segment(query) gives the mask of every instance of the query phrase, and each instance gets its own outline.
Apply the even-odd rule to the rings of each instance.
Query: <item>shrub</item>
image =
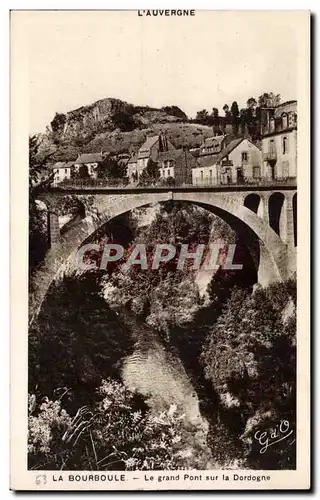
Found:
[[[154,470],[165,469],[170,470],[182,468],[187,465],[181,449],[183,426],[183,415],[178,415],[174,405],[159,414],[152,413],[141,396],[130,391],[120,382],[110,379],[103,381],[99,391],[102,401],[92,407],[81,407],[73,419],[62,409],[60,401],[47,401],[37,406],[34,394],[29,397],[29,431],[28,438],[29,468],[83,470]]]

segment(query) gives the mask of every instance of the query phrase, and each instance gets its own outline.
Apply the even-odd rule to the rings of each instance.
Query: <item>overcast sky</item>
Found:
[[[107,97],[115,97],[137,105],[146,105],[158,107],[166,105],[177,105],[192,118],[199,109],[221,108],[226,103],[231,104],[235,99],[242,107],[250,96],[256,97],[266,91],[280,93],[284,101],[297,98],[296,82],[298,30],[299,13],[279,12],[214,12],[196,11],[195,17],[138,17],[136,10],[120,14],[116,12],[16,12],[20,20],[28,49],[30,92],[30,133],[42,132],[56,112],[65,112]]]

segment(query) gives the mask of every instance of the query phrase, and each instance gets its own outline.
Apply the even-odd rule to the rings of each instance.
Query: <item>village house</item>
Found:
[[[138,180],[141,174],[146,167],[150,159],[156,162],[160,153],[171,150],[175,149],[171,142],[167,138],[165,134],[159,134],[159,135],[148,137],[139,149],[137,153],[132,155],[128,163],[127,168],[127,175],[129,178],[130,182],[134,182]]]
[[[232,141],[226,146],[216,155],[205,155],[198,158],[198,167],[192,169],[192,181],[193,185],[213,185],[234,183],[235,184],[245,182],[255,182],[261,178],[262,173],[261,169],[262,161],[262,155],[260,149],[248,139],[242,137]]]
[[[71,178],[72,173],[72,169],[74,169],[74,161],[68,161],[64,162],[58,162],[51,166],[50,167],[54,174],[53,181],[54,184],[57,184],[63,181],[72,179]]]
[[[185,184],[192,184],[192,169],[198,165],[196,158],[186,149],[179,149],[177,150],[172,150],[160,153],[157,160],[159,169],[160,179],[163,180],[170,179],[174,179],[175,183],[180,185]]]
[[[261,129],[262,143],[263,165],[263,176],[269,179],[280,179],[295,178],[297,174],[297,101],[288,101],[274,108],[264,108],[261,112]]]
[[[216,136],[210,137],[205,139],[200,146],[200,149],[199,156],[211,155],[215,155],[221,152],[222,150],[226,145],[227,137],[229,136],[225,135],[218,135],[220,136]]]
[[[106,157],[107,153],[100,152],[98,153],[87,153],[79,154],[78,157],[74,163],[75,171],[79,173],[80,167],[85,167],[90,177],[94,179],[98,176],[96,171],[97,167]]]

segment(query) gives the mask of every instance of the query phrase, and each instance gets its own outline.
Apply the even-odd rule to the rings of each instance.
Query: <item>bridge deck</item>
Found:
[[[202,186],[189,185],[179,186],[130,186],[82,185],[51,186],[45,190],[48,191],[63,194],[63,193],[84,194],[127,194],[150,193],[173,192],[215,192],[219,193],[228,192],[254,192],[258,191],[295,190],[297,189],[297,185],[296,181],[292,182],[282,181],[284,182],[276,182],[253,184],[241,184]]]

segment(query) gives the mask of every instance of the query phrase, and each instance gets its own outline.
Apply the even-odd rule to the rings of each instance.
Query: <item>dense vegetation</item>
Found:
[[[269,93],[264,93],[257,98],[249,97],[246,103],[246,107],[239,109],[238,101],[233,101],[231,105],[225,104],[223,108],[224,115],[220,116],[218,109],[214,107],[211,114],[205,109],[198,111],[194,122],[212,126],[214,131],[218,133],[222,133],[226,131],[227,126],[229,126],[229,133],[231,132],[235,136],[248,134],[253,141],[260,140],[261,121],[261,108],[274,107],[279,105],[281,101],[280,95],[276,95],[271,92]]]

